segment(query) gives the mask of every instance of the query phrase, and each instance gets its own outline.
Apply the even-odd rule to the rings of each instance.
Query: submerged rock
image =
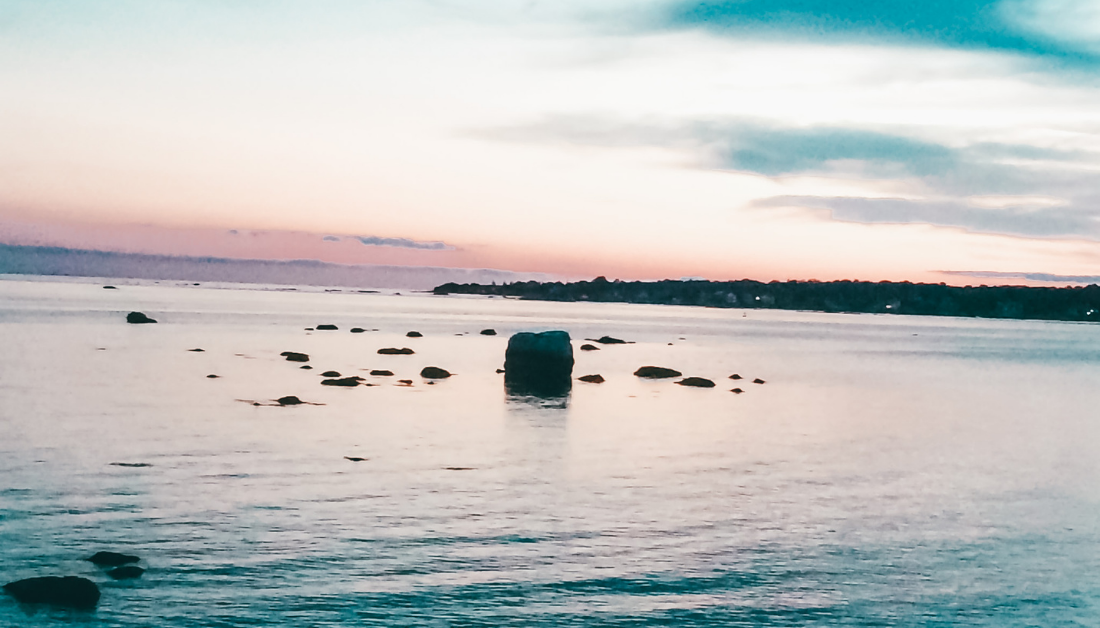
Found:
[[[410,355],[415,354],[413,350],[409,348],[382,348],[377,351],[378,354],[385,355]]]
[[[423,336],[421,332],[415,331],[411,331],[407,332],[406,337],[415,338],[419,338]]]
[[[41,603],[80,609],[90,609],[96,606],[100,598],[99,587],[93,582],[85,578],[73,576],[48,576],[25,579],[6,584],[2,587],[20,603]]]
[[[291,395],[282,397],[276,400],[276,403],[281,406],[300,405],[305,403],[296,396]]]
[[[505,357],[505,383],[511,392],[541,396],[560,396],[568,392],[572,385],[572,369],[574,365],[573,350],[569,334],[564,331],[550,331],[539,333],[520,332],[514,335],[509,339]]]
[[[497,333],[494,329],[484,329],[480,331],[480,335],[490,336],[494,336],[498,334]]]
[[[580,350],[585,351],[597,351],[601,349],[591,344],[583,344],[580,348]]]
[[[442,379],[451,377],[453,375],[446,370],[438,367],[430,366],[423,368],[420,374],[422,378],[431,379]]]
[[[92,556],[86,559],[84,559],[99,566],[118,566],[139,561],[141,559],[137,556],[105,551],[99,551]]]
[[[592,374],[579,377],[578,380],[583,382],[590,383],[595,383],[597,384],[602,383],[606,380],[599,374]]]
[[[132,579],[140,577],[145,571],[143,568],[131,565],[119,567],[106,572],[108,576],[115,580]]]
[[[635,376],[648,379],[662,379],[682,376],[682,373],[673,369],[654,366],[643,366],[633,373]]]
[[[127,316],[127,322],[131,324],[148,324],[157,323],[157,321],[140,312],[130,312]]]
[[[627,344],[627,341],[620,339],[608,336],[604,336],[594,341],[601,344]]]
[[[391,371],[387,370],[371,370],[369,375],[376,376],[392,376],[395,374]]]
[[[353,376],[339,379],[327,379],[322,381],[321,384],[327,386],[355,387],[360,385],[361,378]]]
[[[319,331],[333,331],[338,330],[337,325],[327,324],[316,325],[315,329]]]
[[[287,361],[296,362],[308,362],[310,358],[308,354],[288,351],[280,353],[281,356],[285,357]]]
[[[688,377],[675,383],[682,386],[706,388],[711,388],[715,387],[715,383],[711,380],[699,377]]]

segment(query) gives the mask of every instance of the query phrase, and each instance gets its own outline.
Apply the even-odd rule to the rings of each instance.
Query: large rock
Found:
[[[80,609],[90,609],[96,606],[100,598],[100,591],[96,584],[90,580],[81,577],[71,576],[60,577],[56,576],[47,576],[26,579],[6,584],[3,588],[18,601],[24,603],[41,603]]]
[[[157,321],[140,312],[130,312],[127,316],[127,322],[131,324],[148,324],[157,323]]]
[[[541,333],[520,332],[509,338],[505,359],[505,384],[511,391],[522,394],[531,394],[543,396],[563,395],[570,390],[572,383],[572,371],[574,360],[570,335],[564,331],[550,331]]]

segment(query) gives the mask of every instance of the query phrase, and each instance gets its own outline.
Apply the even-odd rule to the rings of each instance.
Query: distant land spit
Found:
[[[579,301],[701,306],[705,307],[795,310],[846,313],[866,313],[1073,321],[1100,321],[1100,286],[1066,287],[991,286],[967,287],[901,282],[831,281],[794,281],[765,283],[751,280],[719,282],[702,280],[641,282],[610,281],[600,277],[594,280],[570,283],[525,281],[496,285],[448,283],[436,287],[433,292],[438,295],[458,294],[506,296],[532,300],[575,302]]]

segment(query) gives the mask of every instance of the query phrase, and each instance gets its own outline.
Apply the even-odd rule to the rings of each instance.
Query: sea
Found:
[[[92,612],[22,604],[0,593],[0,626],[471,626],[1100,626],[1100,326],[1093,324],[591,303],[561,303],[409,293],[133,281],[5,276],[0,288],[0,580],[72,574],[96,581],[103,597]],[[512,333],[564,329],[574,341],[575,375],[601,374],[605,383],[575,382],[568,395],[551,399],[509,394],[499,372]],[[143,576],[116,582],[85,558],[100,550],[138,555]],[[714,380],[714,388],[694,388],[632,375],[646,364]],[[321,386],[325,371],[363,377],[368,387]],[[582,352],[580,345],[604,335],[628,341]],[[424,366],[442,367],[455,375],[433,382],[418,375]],[[130,311],[143,311],[158,324],[127,324]],[[279,354],[307,352],[309,370]],[[413,348],[413,355],[379,355],[384,347]],[[274,401],[290,394],[308,403],[283,407]]]

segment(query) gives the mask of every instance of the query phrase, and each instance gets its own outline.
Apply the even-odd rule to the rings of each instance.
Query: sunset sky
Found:
[[[554,273],[567,277],[758,279],[881,279],[963,283],[1021,282],[1025,273],[1043,278],[1100,277],[1100,4],[1086,0],[927,1],[793,0],[682,1],[678,0],[373,0],[0,0],[0,243],[49,245],[125,252],[485,268]]]

